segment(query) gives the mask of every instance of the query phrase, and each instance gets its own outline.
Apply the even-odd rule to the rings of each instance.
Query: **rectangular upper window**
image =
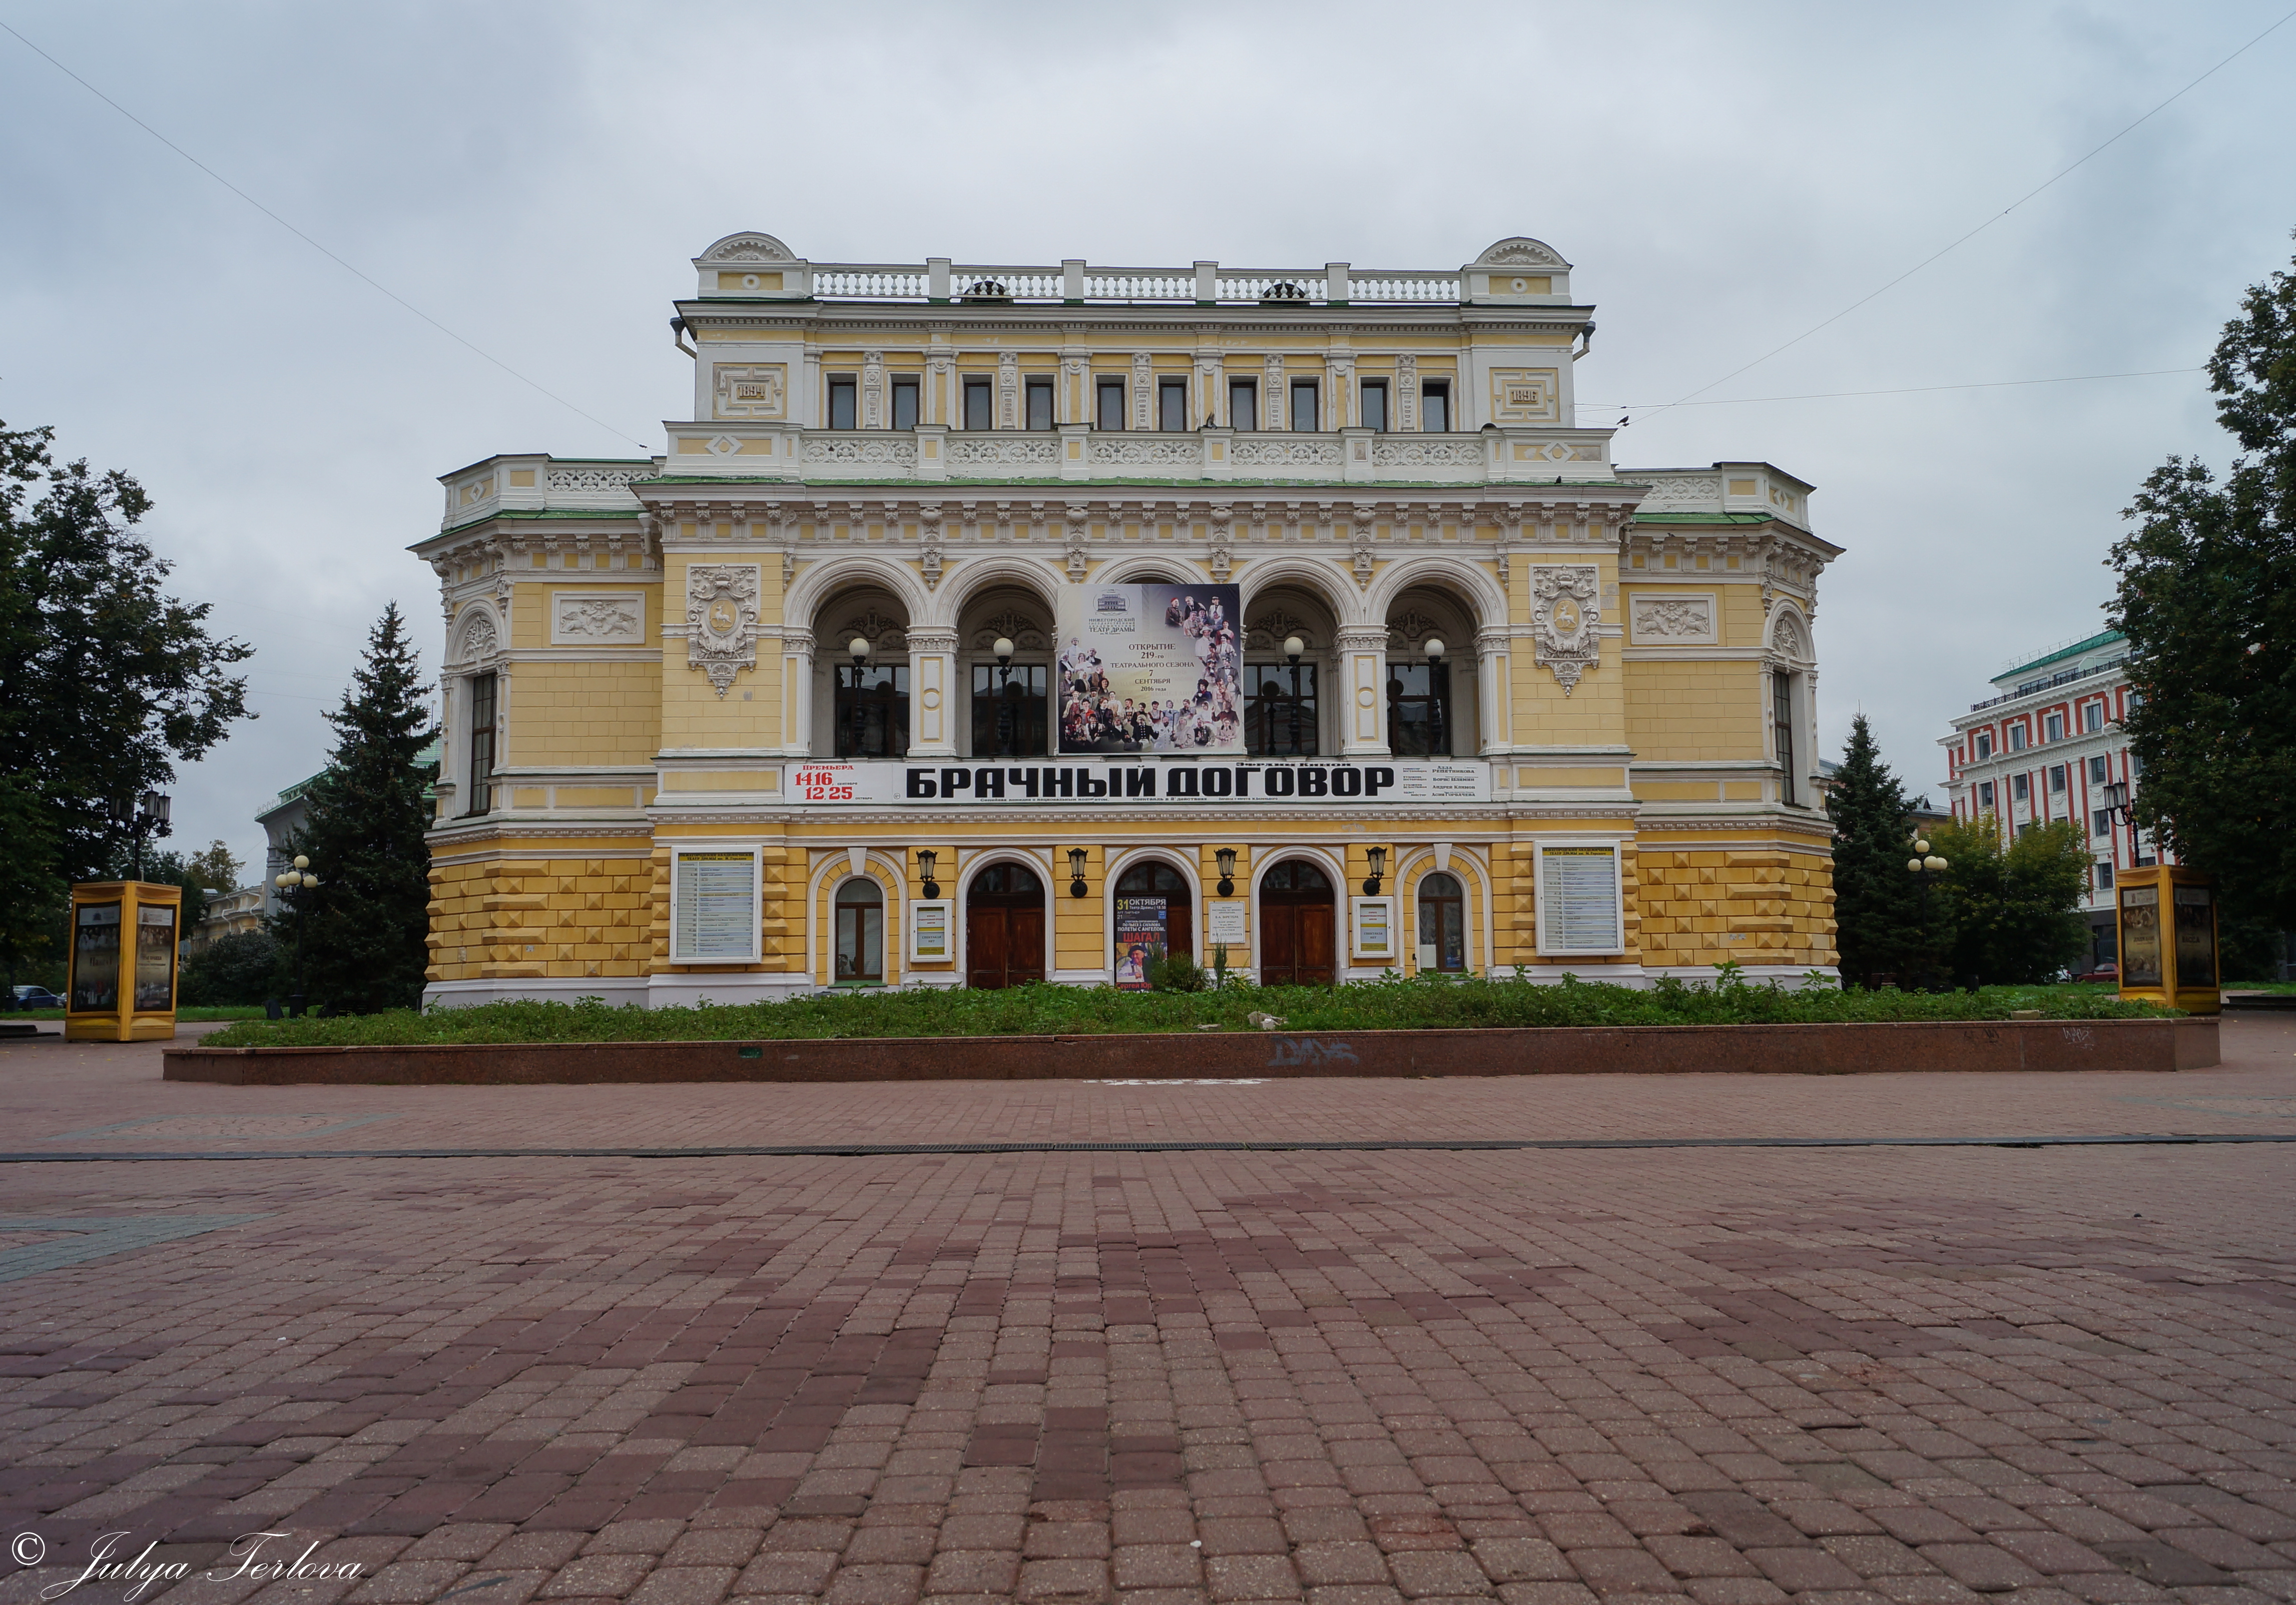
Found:
[[[1385,380],[1364,380],[1360,385],[1360,425],[1382,433],[1389,429],[1389,387]]]
[[[2088,778],[2091,784],[2103,785],[2108,781],[2110,774],[2109,761],[2104,755],[2092,756],[2088,761]]]
[[[1228,425],[1234,430],[1250,432],[1259,430],[1256,382],[1250,379],[1232,379],[1229,383]]]
[[[1450,407],[1450,388],[1447,381],[1427,381],[1423,383],[1421,394],[1421,427],[1423,432],[1446,432],[1451,429]]]
[[[964,384],[964,428],[969,432],[986,432],[994,428],[993,390],[991,382],[985,378],[967,378]]]
[[[2014,800],[2021,802],[2030,800],[2030,779],[2027,775],[2021,774],[2012,777],[2012,790]]]
[[[2049,770],[2049,790],[2055,794],[2062,794],[2067,790],[2068,778],[2066,765],[2055,765]]]
[[[832,375],[828,383],[827,427],[833,430],[851,430],[857,427],[857,381],[851,376]]]
[[[1181,432],[1187,431],[1187,380],[1179,378],[1167,378],[1160,381],[1158,387],[1158,428],[1162,432]]]
[[[1290,388],[1290,429],[1296,432],[1314,432],[1319,430],[1319,383],[1312,379],[1292,380]]]
[[[2065,718],[2060,713],[2050,713],[2044,718],[2044,739],[2051,743],[2064,740],[2066,734]]]
[[[1975,746],[1977,760],[1981,761],[1989,759],[1992,755],[1993,745],[1990,732],[1981,731],[1977,733],[1975,739]]]
[[[2023,750],[2027,745],[2026,728],[2021,724],[2012,724],[2006,730],[2008,750],[2013,752]]]
[[[1979,809],[1982,811],[1991,811],[1996,806],[1996,789],[1994,782],[1987,781],[1979,783],[1977,789]]]
[[[2086,732],[2094,733],[2102,731],[2104,722],[2105,704],[2101,702],[2092,702],[2085,706],[2082,712],[2082,728]]]
[[[1047,377],[1028,379],[1026,387],[1027,428],[1032,431],[1051,431],[1054,426],[1054,381]]]
[[[1103,378],[1097,381],[1095,427],[1101,431],[1118,432],[1125,429],[1125,382],[1117,378]]]
[[[897,430],[913,430],[920,422],[919,397],[920,390],[918,379],[896,377],[892,384],[892,427]]]

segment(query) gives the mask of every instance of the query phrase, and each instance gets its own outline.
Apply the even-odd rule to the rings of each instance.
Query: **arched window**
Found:
[[[853,878],[841,885],[834,898],[834,981],[840,984],[882,984],[883,980],[883,893],[876,883],[869,878]]]
[[[1419,884],[1416,934],[1418,967],[1422,971],[1464,972],[1466,968],[1465,905],[1460,882],[1448,873],[1429,873]]]
[[[1114,887],[1117,959],[1121,965],[1133,946],[1161,946],[1168,953],[1193,957],[1193,926],[1191,889],[1187,879],[1168,863],[1147,862],[1131,866],[1118,879]]]

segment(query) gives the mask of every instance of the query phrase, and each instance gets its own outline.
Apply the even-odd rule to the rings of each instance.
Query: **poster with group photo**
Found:
[[[1242,704],[1242,630],[1239,588],[1232,584],[1065,586],[1058,628],[1058,753],[1062,754],[1147,753],[1239,754],[1244,752]]]

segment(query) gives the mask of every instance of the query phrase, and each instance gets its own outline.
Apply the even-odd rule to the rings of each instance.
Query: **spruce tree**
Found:
[[[423,836],[430,814],[424,796],[436,770],[416,759],[435,735],[416,659],[394,603],[371,632],[365,655],[340,710],[326,715],[339,736],[329,766],[308,790],[308,822],[296,841],[320,885],[291,893],[280,933],[299,963],[306,996],[339,1014],[419,1006],[428,960],[428,856]]]
[[[1911,854],[1911,811],[1899,781],[1881,760],[1866,719],[1857,715],[1843,761],[1828,791],[1827,809],[1837,833],[1833,849],[1834,916],[1840,970],[1844,984],[1865,985],[1876,975],[1895,975],[1902,984],[1914,985],[1927,974],[1937,943],[1923,931],[1919,884],[1906,866]],[[1943,907],[1933,888],[1931,907],[1933,925]]]

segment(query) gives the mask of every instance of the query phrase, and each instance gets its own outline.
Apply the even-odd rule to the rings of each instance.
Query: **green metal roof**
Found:
[[[2092,637],[2078,641],[2005,670],[1992,678],[1994,684],[2011,679],[2066,659],[2079,656],[2105,646],[2127,639],[2123,632],[2109,629]]]

